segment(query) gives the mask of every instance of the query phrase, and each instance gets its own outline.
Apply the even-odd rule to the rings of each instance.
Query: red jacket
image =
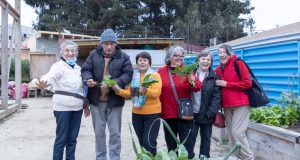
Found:
[[[162,107],[162,118],[166,119],[169,118],[178,118],[178,108],[176,100],[174,95],[169,76],[168,71],[169,67],[171,66],[167,65],[159,69],[158,72],[160,74],[162,82],[162,90],[161,92],[160,99]],[[195,87],[192,87],[189,83],[187,77],[183,78],[177,75],[173,74],[172,74],[175,85],[176,91],[179,99],[182,98],[191,98],[191,91],[198,91],[202,88],[202,84],[194,75],[195,79]]]
[[[237,107],[242,106],[249,105],[248,95],[244,92],[246,90],[252,86],[252,82],[250,76],[247,66],[242,62],[241,61],[237,61],[237,65],[239,66],[241,76],[241,80],[240,80],[238,75],[235,70],[234,65],[234,60],[238,58],[237,57],[236,55],[233,55],[228,61],[225,65],[223,71],[221,69],[223,64],[221,64],[217,67],[215,71],[217,72],[220,77],[220,79],[227,81],[227,83],[226,87],[222,87],[222,105],[224,108],[233,107]]]

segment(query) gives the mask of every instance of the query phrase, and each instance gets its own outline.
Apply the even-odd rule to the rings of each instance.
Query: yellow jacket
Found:
[[[159,81],[158,83],[155,83],[148,87],[145,96],[147,97],[144,105],[140,108],[133,108],[132,112],[136,114],[145,114],[143,115],[150,114],[154,114],[161,113],[161,103],[159,98],[161,93],[162,86],[162,82],[160,76],[157,72],[153,72],[151,76]],[[120,89],[119,93],[116,93],[119,95],[125,98],[131,98],[131,87],[130,85],[125,89]],[[140,86],[144,78],[144,74],[142,72],[140,75]]]

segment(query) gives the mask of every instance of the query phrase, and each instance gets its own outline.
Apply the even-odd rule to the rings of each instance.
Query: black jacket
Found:
[[[215,85],[215,80],[219,79],[219,77],[210,67],[209,71],[208,76],[204,79],[201,91],[201,101],[199,113],[195,113],[194,115],[194,119],[196,123],[203,124],[213,124],[215,117],[216,114],[218,110],[221,106],[221,87]],[[197,70],[193,71],[196,72],[196,71]]]
[[[117,81],[117,83],[121,88],[125,88],[130,82],[132,78],[133,72],[132,64],[128,55],[121,51],[120,47],[117,46],[115,55],[114,55],[109,63],[109,75],[111,75],[111,78]],[[85,83],[87,79],[92,79],[100,84],[103,78],[104,64],[103,49],[102,47],[98,47],[91,52],[87,58],[82,67],[82,78]],[[108,94],[108,101],[107,103],[108,107],[119,107],[124,105],[125,99],[118,95],[111,89]],[[89,99],[90,103],[94,105],[98,105],[99,103],[100,89],[98,85],[88,89],[88,93],[87,98]]]

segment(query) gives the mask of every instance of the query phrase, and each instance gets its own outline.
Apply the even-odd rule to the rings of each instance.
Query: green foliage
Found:
[[[142,86],[148,87],[155,83],[156,83],[160,82],[156,79],[151,77],[151,74],[147,74],[144,78],[143,83],[142,81]]]
[[[102,84],[106,85],[106,86],[111,88],[112,87],[116,84],[116,81],[111,79],[111,76],[109,75],[105,75],[103,79]]]
[[[164,125],[170,133],[177,144],[177,148],[168,152],[167,150],[163,149],[158,151],[157,155],[153,155],[142,147],[140,152],[138,152],[137,147],[133,138],[133,136],[130,124],[129,125],[130,132],[131,134],[134,151],[136,155],[136,160],[189,160],[188,157],[188,153],[183,144],[185,143],[185,141],[181,142],[179,141],[169,126],[163,119],[160,119]],[[196,157],[191,160],[199,160]],[[176,153],[177,151],[178,155]]]
[[[179,14],[180,18],[175,19],[174,27],[176,32],[182,37],[188,38],[187,35],[189,35],[189,40],[197,44],[201,44],[204,46],[209,46],[209,39],[216,37],[219,42],[220,43],[224,42],[244,36],[243,29],[244,27],[249,26],[253,29],[254,22],[252,18],[244,19],[239,16],[243,14],[245,15],[250,13],[254,9],[250,5],[250,0],[242,1],[223,1],[215,0],[203,1],[189,0],[182,2],[178,1],[178,10],[180,10]],[[189,28],[189,30],[186,29]]]
[[[21,60],[21,70],[22,82],[29,82],[30,80],[29,75],[30,77],[30,64],[29,60]],[[9,79],[10,81],[14,81],[15,79],[15,59],[12,59],[10,69],[10,75]]]
[[[50,1],[46,0],[25,0],[26,3],[34,8],[36,13],[38,14],[38,22],[33,25],[35,29],[40,30],[56,31],[63,28],[75,33],[88,34],[99,35],[99,31],[101,33],[103,29],[108,28],[112,28],[118,32],[128,28],[132,29],[139,26],[139,17],[144,14],[145,10],[141,5],[140,1],[136,0],[126,0],[122,1],[108,0],[103,1],[95,0],[54,0]]]
[[[244,36],[243,28],[247,26],[253,27],[254,22],[252,18],[245,19],[240,16],[249,14],[254,9],[250,5],[250,0],[240,1],[227,1],[211,0],[207,1],[191,0],[156,1],[152,0],[124,0],[120,1],[116,0],[52,0],[24,0],[27,4],[33,7],[38,15],[38,22],[34,25],[35,29],[42,30],[56,31],[60,28],[64,28],[69,30],[73,33],[89,34],[100,31],[106,28],[111,28],[115,30],[120,37],[140,37],[146,35],[149,37],[181,37],[189,40],[189,42],[206,46],[209,44],[209,38],[215,37],[222,42],[227,41]]]
[[[250,119],[252,119],[252,121],[265,124],[270,125],[285,127],[292,126],[299,120],[300,112],[300,98],[297,93],[293,91],[294,86],[295,88],[295,83],[297,80],[297,76],[298,75],[294,74],[288,77],[289,91],[287,92],[282,92],[280,97],[277,101],[277,105],[274,106],[270,108],[269,107],[265,107],[252,110],[250,115]]]
[[[253,108],[251,109],[250,120],[254,122],[275,126],[286,127],[294,125],[299,118],[299,114],[296,108],[290,107],[288,107],[284,108],[279,105],[275,105],[272,107],[267,107]]]
[[[180,77],[189,76],[192,72],[194,70],[199,66],[197,65],[199,64],[196,63],[192,64],[186,65],[182,67],[178,66],[173,70],[173,73],[179,75]]]
[[[184,67],[176,66],[176,68],[171,72],[175,74],[176,74],[181,77],[183,78],[187,76],[190,76],[193,70],[195,70],[198,66],[198,64],[196,63],[192,64],[191,64],[183,66]],[[190,82],[192,86],[195,86],[195,82],[193,81],[191,82]]]
[[[290,91],[291,92],[285,92],[281,93],[280,99],[277,100],[278,104],[279,104],[285,107],[290,107],[298,109],[299,114],[300,112],[300,97],[296,94],[298,93],[294,92]]]

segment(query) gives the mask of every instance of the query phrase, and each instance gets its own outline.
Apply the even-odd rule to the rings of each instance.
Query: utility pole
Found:
[[[190,52],[190,24],[188,24],[188,37],[187,50],[188,55]]]
[[[144,29],[144,38],[147,38],[147,26],[145,26]]]

